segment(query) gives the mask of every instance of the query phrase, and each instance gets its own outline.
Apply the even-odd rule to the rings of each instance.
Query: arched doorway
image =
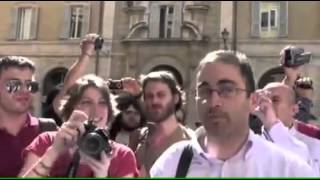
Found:
[[[43,85],[43,93],[41,94],[45,95],[47,94],[58,85],[63,83],[64,78],[68,70],[67,69],[63,67],[59,67],[59,68],[52,69],[52,70],[48,72],[44,79]]]
[[[45,117],[49,118],[53,118],[56,120],[59,118],[54,115],[52,115],[53,111],[52,107],[52,103],[55,97],[58,93],[62,84],[63,84],[64,78],[68,70],[67,69],[63,67],[59,67],[59,68],[52,69],[52,70],[48,72],[44,79],[43,85],[42,98],[43,96],[42,107],[42,116]],[[57,123],[59,126],[61,122],[57,122]]]
[[[266,85],[271,82],[278,82],[282,81],[285,75],[284,76],[284,71],[282,67],[277,67],[273,68],[264,73],[261,77],[258,83],[258,88],[260,89],[264,87]]]
[[[167,71],[173,74],[180,86],[183,87],[183,79],[181,75],[178,71],[178,70],[171,66],[167,65],[159,65],[157,66],[156,66],[150,70],[150,72],[155,71]]]
[[[183,89],[185,85],[186,87],[187,69],[181,64],[179,63],[181,62],[173,57],[167,56],[157,56],[147,61],[142,68],[138,75],[143,74],[147,74],[152,71],[154,71],[163,70],[171,72],[176,78],[178,82],[181,86]]]

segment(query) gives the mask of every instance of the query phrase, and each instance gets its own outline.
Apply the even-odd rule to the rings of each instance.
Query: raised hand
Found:
[[[98,36],[97,34],[87,34],[81,42],[80,44],[81,50],[81,55],[86,55],[91,56],[93,55],[95,50],[94,48],[94,44],[95,40]]]
[[[130,77],[125,77],[121,79],[123,84],[123,90],[128,92],[132,94],[133,95],[138,95],[140,94],[142,90],[141,91],[141,86],[139,82],[134,78]]]
[[[270,97],[270,92],[269,92],[265,90],[257,90],[255,93],[256,99],[255,106],[256,106],[253,112],[252,113],[258,117],[262,122],[267,130],[270,130],[273,125],[281,121],[277,118],[276,113],[273,107],[272,101]]]
[[[83,112],[78,110],[75,110],[71,115],[68,121],[65,122],[56,134],[54,142],[52,146],[53,150],[55,150],[58,154],[63,152],[75,146],[79,137],[85,132],[84,123],[84,121],[88,120],[88,116]]]
[[[106,177],[108,176],[108,172],[110,164],[112,157],[112,155],[107,155],[105,151],[102,151],[100,156],[100,160],[94,159],[96,158],[91,157],[80,151],[81,161],[83,163],[88,165],[94,173],[94,176],[97,177]]]

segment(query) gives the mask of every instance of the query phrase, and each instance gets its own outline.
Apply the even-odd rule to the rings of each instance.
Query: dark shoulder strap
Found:
[[[47,131],[55,131],[57,130],[57,126],[55,121],[54,119],[46,118],[38,118],[39,120],[39,125],[40,133]]]
[[[186,177],[187,174],[193,157],[193,150],[191,144],[188,144],[183,150],[183,151],[180,157],[176,173],[176,177]]]

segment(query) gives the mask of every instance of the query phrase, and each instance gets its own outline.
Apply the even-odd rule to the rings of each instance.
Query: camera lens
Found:
[[[89,155],[94,155],[92,156],[100,155],[100,154],[105,148],[105,140],[98,134],[94,132],[90,133],[88,133],[83,139],[81,145],[82,143],[82,149],[80,149]]]
[[[100,159],[100,155],[102,151],[106,151],[104,152],[109,153],[111,152],[111,148],[109,144],[109,139],[107,133],[105,129],[100,129],[93,125],[91,120],[90,122],[84,124],[86,130],[83,136],[79,139],[78,144],[80,150],[86,154],[96,159]]]

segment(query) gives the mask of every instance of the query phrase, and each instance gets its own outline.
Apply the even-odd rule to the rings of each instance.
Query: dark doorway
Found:
[[[258,88],[260,89],[264,87],[266,85],[271,82],[278,82],[282,81],[285,75],[284,76],[284,71],[282,67],[276,67],[274,68],[273,68],[269,70],[265,73],[263,74],[258,83]]]
[[[159,71],[164,70],[162,71],[167,71],[173,74],[175,77],[180,86],[183,87],[183,79],[180,73],[180,72],[177,71],[174,67],[167,65],[159,65],[157,66],[153,68],[152,68],[150,72],[155,71]]]
[[[52,104],[55,97],[58,93],[62,86],[64,79],[65,76],[68,70],[65,68],[60,67],[62,68],[56,68],[52,70],[45,76],[43,84],[43,90],[42,95],[43,99],[42,104],[42,116],[46,118],[51,118],[55,119],[57,124],[61,126],[62,121],[61,120],[54,112]]]

